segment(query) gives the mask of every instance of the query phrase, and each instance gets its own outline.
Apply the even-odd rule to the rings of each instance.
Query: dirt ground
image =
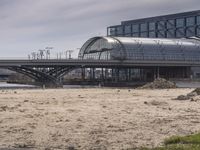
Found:
[[[41,149],[49,150],[60,149],[82,149],[87,150],[91,149],[95,150],[114,149],[114,150],[131,148],[143,146],[152,147],[161,145],[164,138],[174,135],[185,135],[198,132],[200,131],[200,101],[185,101],[171,100],[179,95],[190,93],[193,89],[148,90],[121,89],[92,88],[90,89],[55,89],[43,90],[39,89],[23,90],[0,90],[0,148]]]

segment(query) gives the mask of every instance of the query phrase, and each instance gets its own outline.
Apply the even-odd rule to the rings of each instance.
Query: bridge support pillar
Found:
[[[81,71],[81,76],[82,80],[85,80],[85,68],[82,68]]]

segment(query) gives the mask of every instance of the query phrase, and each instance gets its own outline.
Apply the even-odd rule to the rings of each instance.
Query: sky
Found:
[[[157,16],[189,11],[200,9],[200,0],[0,0],[0,58],[23,57],[27,57],[32,52],[36,52],[40,49],[44,49],[46,47],[53,47],[51,54],[55,56],[57,52],[63,52],[67,50],[74,50],[73,57],[77,57],[79,49],[89,38],[96,36],[106,36],[106,31],[108,26],[117,25],[121,23],[121,21],[130,20],[141,18]]]

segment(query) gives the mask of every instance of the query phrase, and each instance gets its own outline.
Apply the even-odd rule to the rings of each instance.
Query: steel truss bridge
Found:
[[[0,68],[8,69],[28,76],[33,79],[37,82],[44,84],[48,86],[49,84],[57,86],[61,84],[59,80],[62,77],[71,71],[75,69],[82,68],[125,68],[144,67],[187,67],[200,66],[200,61],[152,61],[154,60],[148,61],[143,61],[145,60],[138,61],[124,60],[126,61],[112,60],[92,60],[86,59],[88,60],[78,59],[44,59],[42,60],[0,60]]]

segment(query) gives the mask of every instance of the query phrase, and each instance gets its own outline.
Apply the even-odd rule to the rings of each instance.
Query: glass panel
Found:
[[[112,47],[113,46],[104,39],[100,39],[98,40],[92,44],[92,45],[88,47],[86,51],[89,53],[91,53],[95,52],[96,53],[98,51],[102,51],[102,49],[111,49]]]
[[[176,27],[184,27],[184,19],[177,19],[176,22]]]
[[[158,30],[162,30],[165,29],[165,22],[163,21],[159,21],[158,24]]]
[[[102,52],[100,56],[101,61],[102,60],[106,60],[110,59],[110,52],[106,51],[107,52]]]
[[[131,37],[131,34],[125,34],[125,37]]]
[[[197,16],[197,25],[200,25],[200,16]]]
[[[147,24],[145,23],[140,25],[141,29],[140,27],[141,32],[146,31],[147,31]]]
[[[167,23],[167,27],[168,29],[176,27],[175,26],[175,20],[168,20]]]
[[[136,25],[132,25],[132,31],[135,32],[139,32],[139,25],[138,24]]]
[[[195,17],[188,17],[190,18],[186,18],[186,24],[187,26],[191,26],[195,25]]]
[[[135,37],[139,37],[139,33],[133,33],[132,36]]]
[[[116,30],[117,34],[118,35],[122,35],[123,33],[123,28],[124,27],[120,26],[116,28],[117,32]]]
[[[175,38],[175,31],[173,30],[168,30],[167,33],[167,38]]]
[[[197,36],[200,36],[200,27],[198,28],[197,29]]]
[[[131,25],[127,25],[126,27],[125,25],[125,34],[130,34],[131,32]]]
[[[114,34],[115,36],[116,32],[115,30],[117,29],[113,28],[109,28],[109,35],[113,36]]]
[[[165,32],[164,31],[160,31],[156,34],[158,34],[158,37],[163,38],[165,38]]]
[[[176,37],[179,38],[185,37],[184,29],[183,28],[179,28],[181,29],[176,30]]]
[[[152,23],[149,23],[149,30],[151,30],[151,31],[156,29],[156,24],[154,22],[150,22]]]
[[[156,33],[154,32],[149,32],[149,37],[153,37],[152,38],[156,37]]]
[[[190,37],[195,36],[195,28],[193,27],[189,27],[191,28],[187,28],[186,33],[187,37]]]
[[[147,32],[142,32],[140,35],[140,37],[148,37],[148,36]]]

